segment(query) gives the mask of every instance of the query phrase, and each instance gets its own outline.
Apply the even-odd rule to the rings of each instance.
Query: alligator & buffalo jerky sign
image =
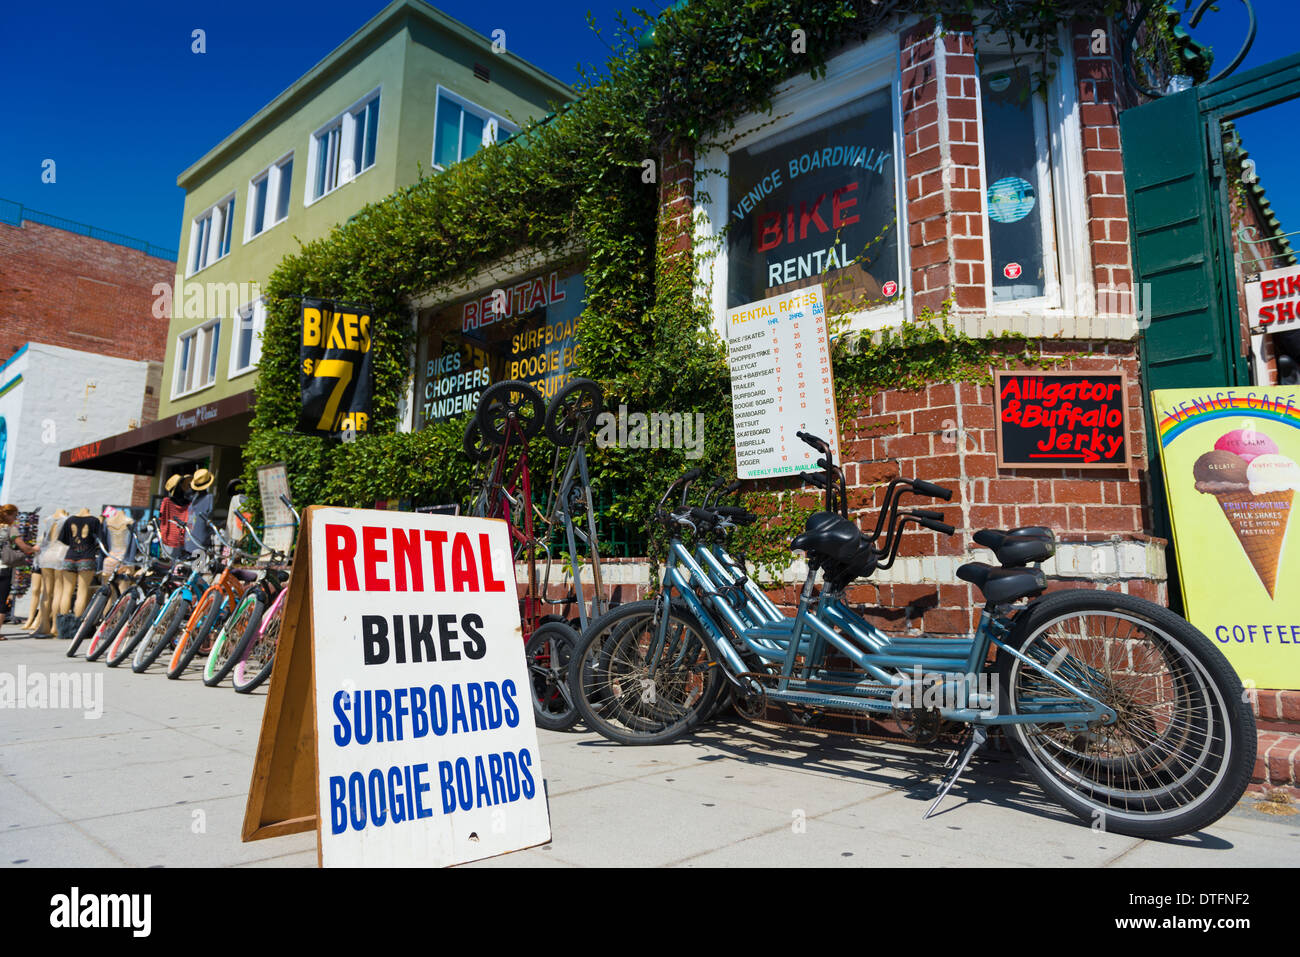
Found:
[[[994,377],[997,420],[997,467],[1002,468],[1103,468],[1126,467],[1129,463],[1126,374],[1122,371],[1098,373],[1064,372],[996,372]]]
[[[363,434],[369,432],[372,417],[373,383],[371,356],[372,311],[370,307],[303,298],[301,310],[300,367],[301,408],[298,431],[316,435]]]
[[[728,309],[820,282],[826,285],[827,293],[848,294],[859,305],[894,297],[899,290],[893,109],[887,88],[871,94],[730,154],[728,209]]]

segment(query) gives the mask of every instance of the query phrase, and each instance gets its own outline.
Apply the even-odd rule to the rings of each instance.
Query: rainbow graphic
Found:
[[[1215,419],[1247,417],[1258,418],[1300,430],[1300,387],[1269,387],[1265,389],[1243,388],[1225,388],[1212,391],[1186,390],[1158,390],[1151,393],[1161,448],[1168,447],[1171,442],[1189,428]]]

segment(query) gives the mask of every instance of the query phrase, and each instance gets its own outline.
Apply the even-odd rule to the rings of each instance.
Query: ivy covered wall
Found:
[[[696,262],[660,228],[660,184],[644,164],[726,135],[735,117],[766,109],[777,85],[797,74],[819,75],[830,55],[870,34],[896,15],[938,16],[941,22],[971,24],[973,0],[919,0],[877,3],[870,0],[691,0],[651,24],[625,25],[620,50],[602,76],[582,85],[580,98],[519,135],[372,205],[279,265],[266,286],[268,310],[252,436],[244,455],[246,487],[255,488],[255,468],[272,461],[286,462],[296,502],[364,506],[391,496],[433,501],[464,500],[472,471],[459,451],[464,421],[442,423],[412,434],[396,433],[414,346],[410,300],[461,286],[490,265],[527,249],[557,260],[576,245],[585,248],[587,305],[581,319],[577,372],[602,382],[609,403],[636,409],[704,413],[706,438],[703,460],[689,462],[717,475],[734,470],[729,381],[722,344],[710,331],[709,309],[695,289]],[[374,306],[375,429],[348,445],[292,434],[298,411],[298,302],[302,295],[368,303]],[[835,349],[834,366],[846,416],[861,390],[985,376],[991,359],[988,346],[924,315],[885,341]],[[615,517],[641,522],[666,485],[688,465],[681,451],[609,449],[595,453],[593,481],[626,489]],[[997,4],[976,16],[976,23],[1057,54],[1057,29],[1075,16],[1111,17],[1125,5],[1119,0],[1088,0],[1072,3]],[[992,353],[1018,353],[1004,341]],[[803,31],[804,43],[791,44],[795,30]],[[653,24],[653,41],[639,42]]]

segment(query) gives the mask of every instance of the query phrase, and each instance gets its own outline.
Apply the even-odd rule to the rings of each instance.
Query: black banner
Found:
[[[995,377],[995,407],[997,414],[998,468],[1102,468],[1125,467],[1129,464],[1127,405],[1127,378],[1123,371],[1088,373],[1066,372],[998,372]]]
[[[301,407],[298,431],[311,435],[351,436],[369,433],[372,419],[373,379],[371,356],[372,311],[370,307],[305,298],[301,301],[300,374]]]

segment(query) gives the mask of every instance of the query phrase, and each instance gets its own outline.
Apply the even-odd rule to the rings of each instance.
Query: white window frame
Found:
[[[380,99],[382,112],[382,85],[366,94],[341,113],[335,116],[312,132],[310,136],[307,160],[307,174],[304,178],[304,207],[310,206],[363,175],[378,165],[381,124],[376,124],[375,161],[361,170],[350,170],[351,158],[357,133],[357,114],[361,112],[373,101]],[[335,183],[318,195],[314,194],[317,172],[321,137],[336,128],[339,130]]]
[[[221,318],[215,318],[185,331],[177,337],[173,362],[173,369],[171,399],[173,400],[200,392],[215,385],[218,377],[216,373],[219,366],[219,359],[214,363],[210,343],[215,328],[217,341],[217,351],[219,356]],[[201,340],[209,343],[204,371],[209,370],[213,372],[211,380],[186,388],[182,380],[182,358],[185,354],[184,341],[193,338],[196,348]]]
[[[716,255],[702,257],[696,288],[712,301],[714,330],[725,339],[728,279],[728,248],[721,232],[729,221],[728,188],[730,169],[729,151],[758,144],[837,107],[883,89],[889,90],[893,120],[893,157],[895,174],[898,245],[898,283],[903,294],[890,302],[867,309],[836,315],[836,320],[847,321],[846,331],[874,330],[899,324],[912,312],[904,151],[901,102],[901,78],[897,34],[889,32],[871,37],[860,46],[828,60],[825,75],[816,81],[804,74],[779,87],[772,98],[771,114],[749,114],[736,120],[732,131],[749,129],[728,142],[725,149],[716,146],[695,159],[697,187],[707,194],[707,201],[695,205],[694,238],[698,248],[714,251]]]
[[[1047,102],[1036,92],[1032,98],[1039,152],[1039,180],[1051,184],[1049,202],[1039,202],[1044,238],[1044,262],[1048,272],[1044,296],[1006,302],[994,302],[991,239],[987,225],[984,230],[985,292],[989,316],[1045,317],[1059,320],[1069,317],[1090,317],[1095,314],[1097,298],[1093,285],[1091,249],[1087,225],[1086,184],[1082,159],[1082,137],[1071,38],[1062,32],[1058,42],[1066,54],[1058,59],[1047,89]],[[975,45],[977,80],[977,121],[979,132],[981,178],[986,179],[982,92],[982,62],[985,58],[1000,59],[1013,54],[1006,37],[980,32]],[[1027,49],[1017,49],[1016,56],[1034,67],[1038,55]],[[987,181],[981,192],[981,212],[985,225],[988,221]]]
[[[243,242],[247,243],[288,219],[288,212],[281,219],[272,219],[279,204],[281,193],[285,188],[283,181],[283,168],[294,160],[294,152],[290,151],[268,167],[249,180],[246,207],[246,219]],[[255,207],[254,197],[257,185],[265,180],[267,184],[266,199],[266,212],[261,231],[254,233]],[[287,188],[292,189],[292,181]]]
[[[230,336],[230,358],[227,378],[230,380],[256,370],[260,362],[261,348],[261,338],[264,332],[266,316],[265,297],[259,298],[243,306],[234,314]],[[251,323],[252,327],[253,340],[250,352],[250,361],[248,365],[241,367],[237,364],[239,357],[239,342],[245,323]]]
[[[231,245],[222,253],[221,246],[229,221],[234,215],[235,193],[231,192],[198,215],[192,220],[189,246],[187,250],[187,277],[194,275],[219,261],[229,254],[234,238],[233,225],[229,226]],[[205,250],[202,265],[196,263],[196,253],[201,243]],[[206,231],[202,228],[205,221],[210,224]]]
[[[442,171],[447,168],[437,162],[438,113],[441,107],[442,97],[446,98],[460,107],[462,114],[458,143],[458,154],[464,137],[463,122],[464,113],[469,112],[482,119],[486,129],[488,122],[496,122],[499,130],[503,130],[512,135],[519,131],[519,127],[497,114],[437,83],[435,94],[434,134],[431,146],[431,164],[434,170]],[[459,156],[457,162],[463,161]]]

